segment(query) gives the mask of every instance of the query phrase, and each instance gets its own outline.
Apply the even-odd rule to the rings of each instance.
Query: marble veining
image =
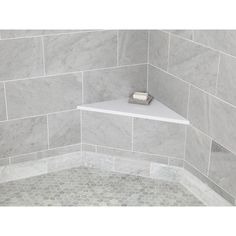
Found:
[[[6,118],[6,111],[5,98],[5,94],[4,87],[3,83],[0,83],[0,121],[3,120],[7,119]]]
[[[226,53],[236,56],[236,31],[234,30],[195,30],[194,33],[194,40],[198,42],[211,47],[215,49],[220,50]]]
[[[189,85],[186,83],[182,81],[177,79],[170,75],[152,66],[149,66],[149,77],[148,79],[149,87],[148,89],[150,94],[156,98],[154,99],[156,99],[175,111],[184,117],[187,117],[187,108],[189,89]]]
[[[196,168],[204,174],[207,174],[209,161],[209,157],[211,150],[211,139],[196,129],[190,126],[187,129],[186,148],[186,152],[185,159],[190,163]]]
[[[48,115],[49,129],[49,147],[52,148],[80,143],[81,141],[80,112],[79,110],[76,110],[72,111],[59,113]]]
[[[6,83],[7,96],[8,106],[8,113],[10,118],[16,118],[29,116],[38,115],[67,110],[75,109],[77,105],[82,104],[82,79],[81,72],[77,74],[72,74],[38,78],[19,81],[10,82]]]
[[[148,38],[148,34],[146,30],[122,30],[118,31],[118,64],[121,65],[128,65],[132,64],[145,63],[147,60],[147,52]]]
[[[99,32],[92,32],[80,34],[70,34],[64,35],[48,36],[44,37],[45,54],[46,74],[50,74],[70,72],[82,70],[86,70],[90,69],[111,67],[112,66],[116,66],[117,60],[117,35],[115,31],[103,31]]]
[[[84,75],[84,86],[83,84],[84,92],[84,103],[90,103],[117,99],[129,96],[132,92],[137,91],[145,91],[147,82],[147,65],[139,65],[135,66],[131,66],[111,69],[100,70],[85,72]]]
[[[219,60],[219,54],[211,49],[206,48],[194,43],[184,39],[176,37],[171,35],[170,49],[169,68],[170,73],[171,73],[190,83],[191,83],[204,90],[211,93],[215,93],[216,87],[217,75]]]
[[[211,152],[211,163],[209,171],[209,177],[213,180],[220,186],[226,190],[230,193],[235,197],[236,197],[236,186],[235,182],[236,178],[236,155],[227,150],[223,147],[217,143],[213,141]]]
[[[29,118],[4,122],[0,124],[0,158],[5,157],[27,153],[38,151],[42,150],[47,149],[47,126],[46,117],[42,116],[38,116],[40,117]]]
[[[82,132],[82,138],[83,142],[93,144],[118,148],[126,149],[131,150],[131,128],[132,130],[131,119],[133,118],[116,115],[105,114],[94,112],[82,111],[82,121],[83,125]]]
[[[236,74],[236,59],[230,56],[224,55],[223,54],[221,55],[220,64],[219,73],[217,91],[217,96],[231,103],[236,106],[236,84],[235,80]]]
[[[168,53],[169,41],[169,37],[168,33],[163,32],[158,30],[153,30],[149,31],[149,63],[156,66],[166,70],[168,65]]]
[[[193,38],[193,30],[168,30],[168,32],[169,32],[176,35],[180,36],[187,39],[192,40]]]
[[[171,156],[179,158],[183,158],[184,154],[185,127],[184,125],[165,122],[156,121],[148,120],[144,119],[134,118],[134,130],[133,139],[134,151],[138,151],[160,155],[164,155]]]
[[[43,56],[42,43],[40,38],[23,38],[25,39],[5,40],[1,40],[0,43],[0,81],[7,80],[39,76],[43,75]]]

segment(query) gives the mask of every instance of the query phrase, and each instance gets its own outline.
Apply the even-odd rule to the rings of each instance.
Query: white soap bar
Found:
[[[135,99],[142,100],[144,101],[148,99],[148,93],[135,92],[133,95],[134,100]]]

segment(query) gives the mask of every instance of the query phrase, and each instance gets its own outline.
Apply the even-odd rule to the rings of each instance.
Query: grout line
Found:
[[[227,191],[220,186],[213,180],[209,177],[202,173],[195,167],[190,163],[188,161],[184,161],[199,173],[203,176],[209,180],[222,190],[233,198],[235,199],[235,197]],[[202,182],[204,183],[202,180],[192,173],[185,168],[184,169],[192,174]],[[210,188],[218,194],[225,199],[222,195],[221,195],[212,188]],[[210,187],[206,182],[205,184]]]
[[[194,41],[195,36],[194,35],[194,30],[190,30],[192,31],[192,40]]]
[[[184,147],[184,156],[183,160],[185,161],[186,159],[186,154],[187,140],[187,125],[185,128],[185,134]]]
[[[120,41],[119,36],[119,30],[117,30],[117,59],[116,57],[117,61],[116,65],[118,66],[119,64],[119,39]]]
[[[201,133],[207,137],[215,142],[220,145],[225,149],[229,151],[233,154],[236,155],[236,152],[233,151],[223,145],[219,142],[217,141],[219,140],[217,140],[205,133],[203,131],[196,127],[192,125],[193,128],[196,129]]]
[[[222,101],[222,102],[231,106],[232,107],[236,108],[236,106],[220,98],[215,95],[208,92],[200,88],[195,85],[188,82],[170,73],[166,71],[161,68],[158,67],[151,64],[149,64],[153,67],[166,73],[179,80],[187,84],[192,86],[192,87],[196,88],[210,96],[211,96],[217,99],[218,100]]]
[[[57,36],[69,35],[80,34],[92,33],[108,31],[113,31],[111,30],[91,30],[79,31],[81,32],[74,30],[76,31],[69,32],[59,33],[43,34],[27,36],[23,36],[12,38],[2,38],[1,36],[0,40],[2,41],[11,40],[21,39],[38,38],[42,37]]]
[[[48,149],[50,149],[50,145],[49,138],[50,137],[49,132],[49,122],[48,115],[46,116],[47,126],[47,139],[48,145]]]
[[[20,117],[7,120],[0,121],[0,123],[2,123],[8,121],[14,121],[19,120],[32,118],[41,117],[53,114],[64,113],[74,111],[79,109],[75,108],[74,109],[59,111],[48,113],[36,115],[28,116],[24,117]]]
[[[27,155],[35,154],[37,153],[50,151],[54,150],[58,150],[69,147],[75,146],[81,143],[76,143],[78,144],[73,144],[59,147],[53,148],[45,149],[38,151],[32,152],[21,154],[16,155],[7,157],[5,157],[11,159],[16,158]]]
[[[82,89],[81,93],[82,99],[81,97],[82,103],[83,105],[84,103],[84,72],[82,72],[82,78],[81,83]]]
[[[220,68],[221,58],[221,54],[219,54],[219,59],[217,73],[216,85],[215,92],[215,96],[217,96],[218,92],[218,84],[219,76]]]
[[[134,135],[133,137],[134,129],[134,117],[132,117],[131,120],[131,150],[133,153],[134,149],[134,142],[133,144],[134,140]]]
[[[189,88],[187,89],[189,89],[188,94],[187,109],[187,115],[186,113],[187,117],[185,118],[189,119],[189,115],[190,105],[190,97],[191,93],[190,95],[191,91],[190,93],[191,89],[191,84],[188,84]]]
[[[117,66],[113,66],[101,68],[90,69],[86,70],[81,70],[69,72],[60,73],[50,74],[45,75],[47,76],[42,75],[30,77],[21,78],[8,80],[4,80],[1,82],[5,82],[7,83],[20,81],[32,79],[37,79],[41,78],[59,76],[75,74],[85,72],[91,72],[96,71],[109,70],[122,68],[133,67],[146,65],[148,63],[136,63],[138,64],[123,65]]]
[[[234,56],[231,54],[229,54],[225,52],[215,48],[213,48],[209,46],[203,44],[194,40],[189,39],[176,34],[171,32],[168,32],[175,37],[188,41],[194,44],[196,44],[203,47],[214,51],[228,56],[232,57],[236,59],[236,56]],[[167,32],[165,31],[161,30],[164,32]]]
[[[149,64],[150,58],[150,30],[148,30],[147,33],[147,41],[148,39],[147,44],[147,64]]]
[[[8,109],[7,100],[6,87],[5,82],[3,82],[4,92],[5,103],[6,115],[6,120],[4,121],[8,120],[9,120],[8,113]],[[4,122],[2,121],[0,121],[0,122]]]
[[[165,70],[169,71],[170,57],[170,46],[171,36],[169,32],[168,34],[168,50],[167,63],[167,69]]]
[[[81,140],[80,141],[83,145],[83,137],[82,132],[83,134],[83,127],[82,116],[82,112],[80,109],[80,138]]]
[[[45,55],[44,42],[43,37],[41,37],[42,47],[43,61],[44,75],[45,77],[46,75],[46,70],[45,59]]]
[[[207,176],[209,176],[210,167],[211,159],[211,153],[212,147],[213,139],[211,139],[210,149],[209,153],[208,164],[207,172]]]
[[[146,84],[146,91],[149,92],[149,64],[147,64],[147,73],[146,77],[147,75]]]

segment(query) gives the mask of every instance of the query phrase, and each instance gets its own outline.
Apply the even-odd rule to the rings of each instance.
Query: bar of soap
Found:
[[[135,99],[145,101],[148,99],[148,93],[136,92],[133,94],[133,99]]]

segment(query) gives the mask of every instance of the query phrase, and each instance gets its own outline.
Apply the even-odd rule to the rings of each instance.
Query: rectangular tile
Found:
[[[194,33],[194,40],[198,42],[208,46],[232,55],[236,56],[236,30],[195,30]]]
[[[168,65],[168,57],[169,39],[169,35],[168,33],[157,30],[151,30],[149,33],[149,63],[153,65],[161,68],[166,70]]]
[[[0,34],[2,39],[14,38],[25,37],[37,36],[53,34],[70,33],[75,32],[79,32],[82,30],[0,30]]]
[[[156,68],[152,66],[149,66],[149,70],[148,87],[149,93],[155,97],[156,99],[175,111],[184,117],[187,117],[188,96],[189,92],[189,85],[186,83]]]
[[[187,39],[192,40],[193,38],[193,30],[168,30],[168,32],[169,32],[176,35],[180,36]]]
[[[135,152],[131,151],[121,150],[112,148],[97,146],[97,152],[100,153],[111,156],[118,157],[122,157],[135,160],[144,160],[149,162],[153,162],[165,164],[168,164],[168,158],[152,154],[142,153]]]
[[[14,118],[30,116],[43,114],[65,110],[75,109],[78,105],[82,103],[82,79],[81,72],[77,74],[72,74],[57,76],[45,77],[33,79],[15,81],[6,83],[7,96],[9,117]]]
[[[17,120],[9,121],[4,122],[0,123],[0,157],[7,157],[15,155],[38,151],[43,150],[47,148],[47,126],[46,117],[42,116],[41,117],[37,117]]]
[[[108,69],[86,72],[84,74],[83,86],[84,88],[84,103],[90,103],[116,99],[121,98],[127,97],[135,91],[145,91],[146,89],[147,69],[147,65],[141,65],[137,66],[131,66],[112,69]]]
[[[199,129],[207,134],[209,134],[210,126],[210,116],[209,112],[210,108],[210,98],[208,94],[196,88],[191,86],[190,90],[189,107],[189,120],[192,125]]]
[[[75,71],[92,69],[110,67],[116,65],[117,61],[117,36],[116,31],[104,31],[100,32],[94,32],[79,34],[70,34],[66,35],[50,36],[44,37],[45,56],[46,72],[48,74],[71,72]]]
[[[121,65],[125,65],[143,63],[147,63],[147,58],[148,38],[148,34],[146,30],[121,30],[119,31],[118,32],[118,64]]]
[[[199,179],[204,183],[207,184],[210,188],[216,192],[225,199],[232,204],[236,203],[235,202],[235,200],[233,196],[228,193],[223,189],[217,185],[210,179],[201,173],[196,169],[186,162],[185,161],[184,168]]]
[[[131,150],[131,127],[132,129],[131,119],[133,118],[116,115],[104,114],[99,113],[83,111],[82,114],[82,125],[83,123],[82,132],[82,139],[84,143],[96,144],[97,145],[106,146]]]
[[[56,149],[45,150],[37,152],[26,154],[14,156],[10,157],[11,164],[16,163],[24,162],[29,161],[38,160],[40,159],[47,158],[55,156],[60,156],[65,154],[79,152],[81,149],[81,145],[79,144],[75,144],[77,145],[72,145],[63,147],[55,148]]]
[[[206,48],[194,43],[184,39],[171,35],[170,48],[169,69],[170,73],[175,75],[186,81],[191,83],[204,90],[215,94],[217,75],[219,59],[219,54],[211,49]]]
[[[169,165],[172,166],[179,167],[183,167],[184,163],[184,160],[173,158],[169,158]]]
[[[25,78],[43,75],[43,53],[42,42],[40,38],[24,38],[26,39],[3,40],[0,41],[0,65],[1,63],[0,72],[0,81],[16,79],[21,78]]]
[[[71,111],[59,113],[48,115],[49,129],[49,148],[53,148],[75,144],[81,142],[80,111],[78,110],[73,110],[75,111]]]
[[[221,53],[220,64],[218,80],[217,92],[217,96],[236,106],[236,84],[235,80],[236,74],[236,59],[230,56],[229,56],[222,54]]]
[[[5,120],[6,118],[6,109],[5,98],[5,94],[4,87],[3,83],[0,83],[0,121]]]
[[[114,165],[115,171],[118,172],[134,175],[149,177],[150,173],[150,163],[145,161],[135,160],[133,160],[125,158],[117,157],[119,158],[115,158]]]
[[[236,153],[236,108],[225,103],[221,101],[214,97],[211,98],[210,113],[210,134],[213,138],[215,140],[224,146],[228,149]]]
[[[205,135],[200,131],[190,126],[189,126],[187,130],[186,147],[186,152],[185,159],[203,174],[207,174],[211,149],[211,139]]]
[[[221,187],[230,193],[236,198],[236,155],[232,153],[217,143],[213,141],[211,152],[211,159],[209,173],[209,177],[214,181]]]
[[[185,129],[184,125],[175,124],[171,123],[155,121],[148,120],[136,118],[134,120],[134,128],[133,139],[134,151],[138,151],[147,153],[151,153],[159,155],[164,155],[171,156],[179,158],[183,158],[184,154]]]

